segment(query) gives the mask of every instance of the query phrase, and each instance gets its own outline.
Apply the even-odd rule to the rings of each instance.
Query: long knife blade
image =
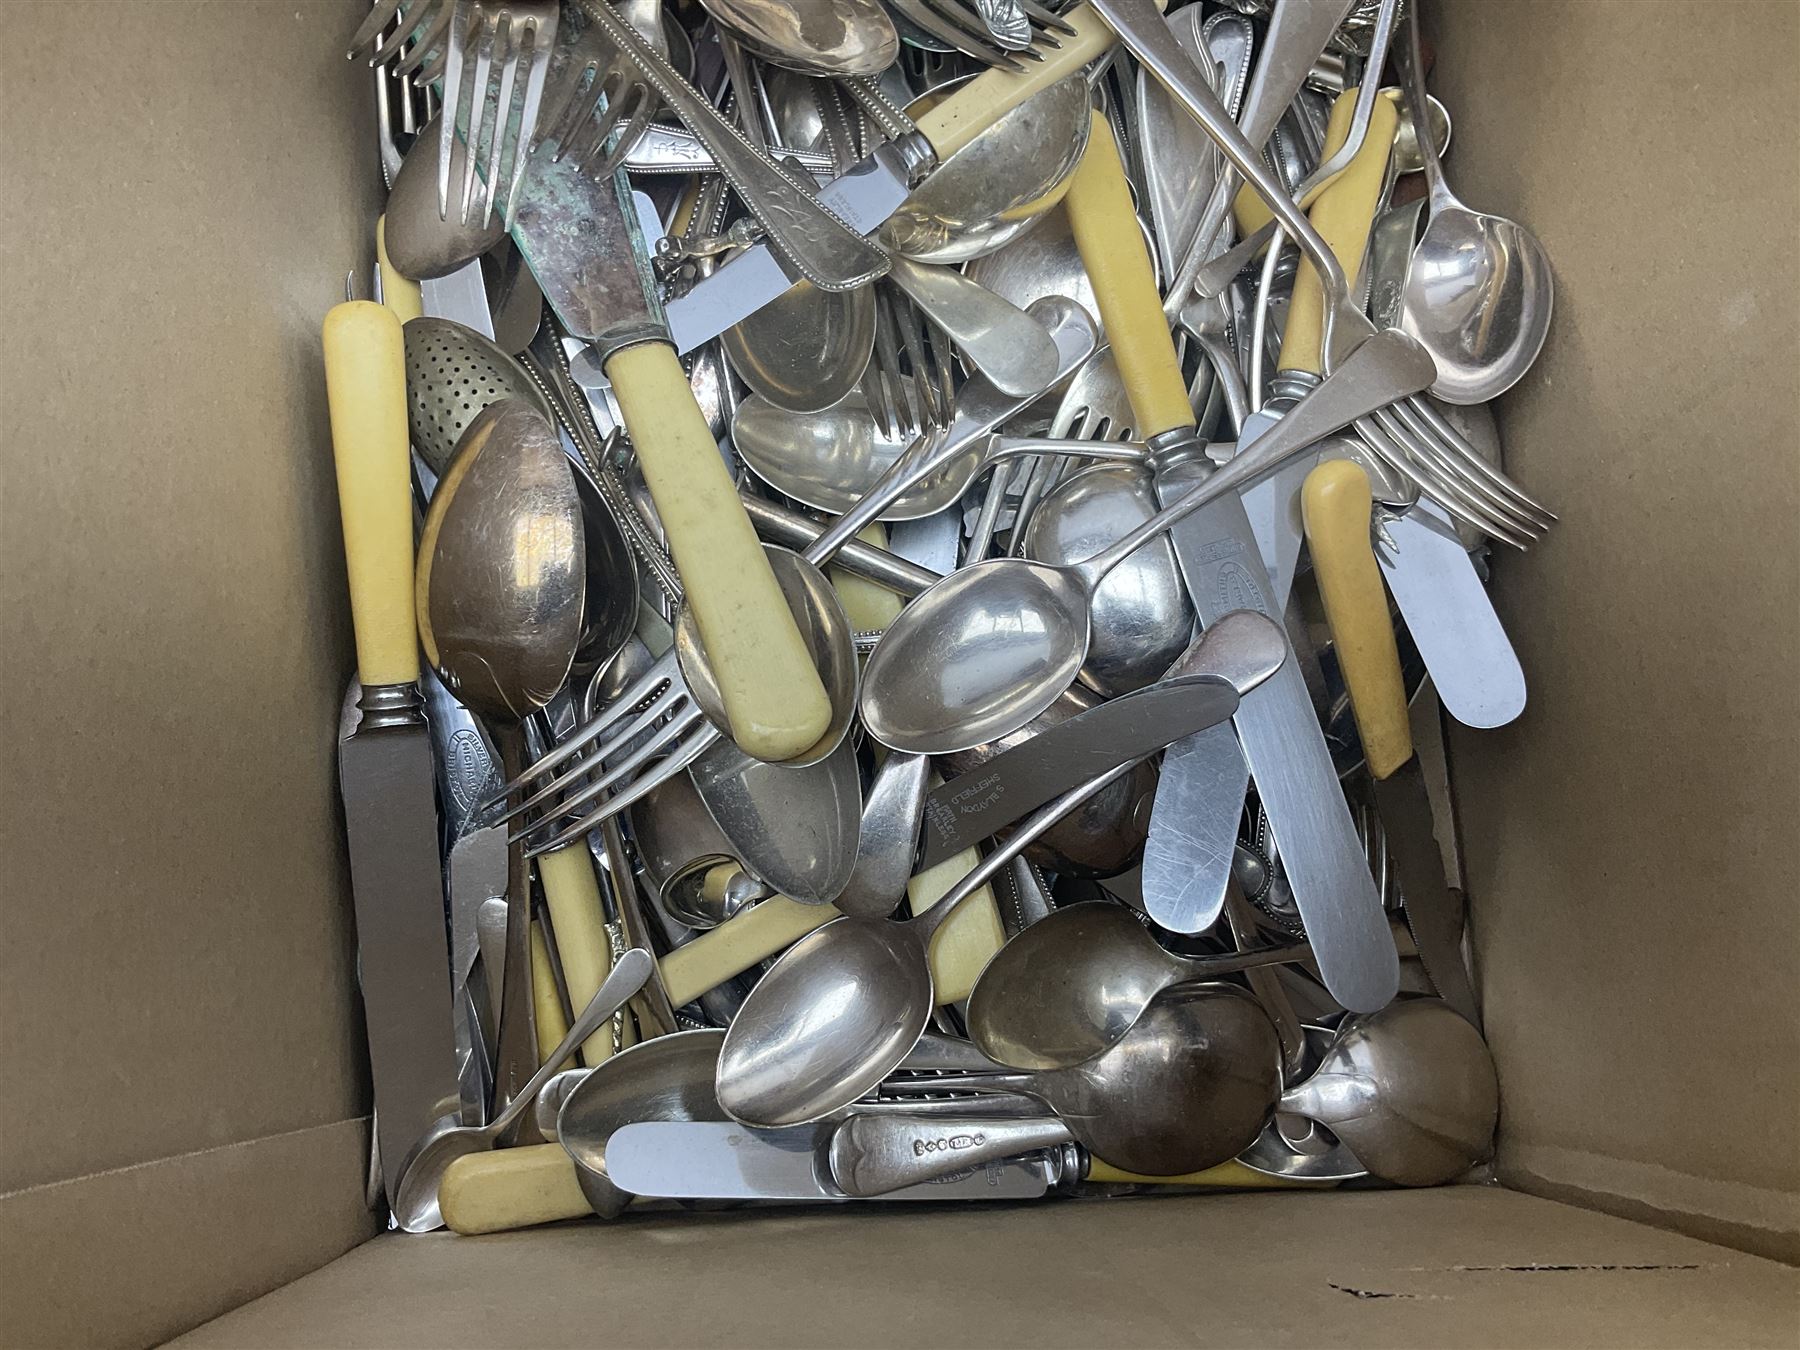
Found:
[[[821,1126],[806,1125],[771,1131],[752,1131],[733,1122],[683,1121],[630,1123],[610,1135],[606,1148],[606,1171],[615,1184],[632,1194],[649,1197],[843,1202],[849,1198],[828,1180],[821,1156]],[[1012,1200],[1041,1197],[1047,1189],[1044,1167],[1035,1159],[1010,1159],[884,1195],[883,1201]]]
[[[1374,547],[1377,561],[1447,712],[1465,725],[1487,729],[1512,722],[1524,711],[1527,688],[1520,662],[1468,553],[1447,516],[1433,503],[1423,498],[1399,517],[1387,519]]]
[[[1387,777],[1373,780],[1375,799],[1385,833],[1386,845],[1398,875],[1406,922],[1425,970],[1442,999],[1480,1030],[1481,1024],[1477,1000],[1462,953],[1462,936],[1466,922],[1461,897],[1448,886],[1420,761],[1416,755]]]
[[[1052,727],[931,791],[925,802],[921,867],[930,867],[1009,826],[1076,784],[1119,765],[1136,761],[1175,739],[1227,720],[1239,707],[1238,693],[1226,680],[1200,679],[1155,685],[1104,703]]]
[[[1241,704],[1234,721],[1243,754],[1268,814],[1300,912],[1327,987],[1344,1008],[1372,1012],[1390,1001],[1398,986],[1398,965],[1381,902],[1297,664],[1289,661]],[[1169,535],[1201,625],[1212,624],[1232,609],[1251,609],[1279,623],[1282,610],[1277,604],[1240,497],[1230,493],[1176,524]],[[1203,479],[1206,471],[1196,464],[1170,467],[1157,477],[1158,496],[1166,504]]]
[[[359,979],[365,1008],[382,1172],[390,1197],[414,1147],[439,1117],[457,1112],[459,1096],[435,786],[429,734],[417,682],[419,666],[413,607],[413,541],[403,342],[399,318],[377,304],[352,302],[335,307],[325,318],[323,341],[334,454],[362,686],[355,696],[361,718],[339,744],[339,765],[356,915]]]

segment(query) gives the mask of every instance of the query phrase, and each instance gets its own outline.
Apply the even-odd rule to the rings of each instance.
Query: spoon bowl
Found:
[[[439,119],[435,117],[419,131],[392,185],[387,205],[384,239],[390,263],[404,276],[417,281],[444,277],[493,248],[505,235],[504,223],[498,213],[486,220],[472,215],[466,226],[457,214],[439,218],[437,188],[440,153]],[[459,182],[464,172],[462,161],[467,151],[461,138],[456,139],[450,178]]]
[[[883,228],[883,238],[892,248],[919,262],[959,264],[995,251],[1029,230],[1061,201],[1084,151],[1091,126],[1089,89],[1085,77],[1076,75],[1043,89],[995,121],[971,142],[943,160],[898,208]],[[954,87],[946,86],[910,103],[907,115],[918,118]]]
[[[738,40],[749,53],[776,66],[821,77],[848,78],[879,75],[897,59],[900,41],[894,23],[878,0],[703,0],[703,6],[720,28]]]
[[[592,1069],[568,1094],[558,1114],[557,1136],[575,1163],[581,1187],[595,1213],[604,1219],[618,1217],[635,1197],[613,1184],[605,1167],[605,1145],[613,1132],[636,1121],[721,1121],[727,1119],[713,1095],[713,1075],[725,1033],[715,1028],[680,1032],[637,1043]]]
[[[869,659],[862,709],[868,732],[894,750],[946,755],[1006,736],[1042,713],[1078,676],[1090,641],[1087,595],[1078,572],[1019,559],[993,559],[956,571],[921,596],[891,624]]]
[[[972,1041],[999,1063],[1032,1070],[1068,1069],[1104,1054],[1127,1035],[1163,991],[1188,982],[1302,957],[1311,951],[1304,942],[1213,957],[1183,958],[1167,952],[1130,912],[1116,903],[1090,902],[1062,907],[1015,935],[983,970],[968,1001],[967,1020]]]
[[[1316,1073],[1282,1095],[1281,1109],[1310,1117],[1332,1130],[1371,1174],[1398,1186],[1429,1186],[1451,1181],[1490,1154],[1498,1110],[1498,1085],[1491,1055],[1479,1032],[1440,998],[1404,999],[1352,1023],[1341,1034]]]

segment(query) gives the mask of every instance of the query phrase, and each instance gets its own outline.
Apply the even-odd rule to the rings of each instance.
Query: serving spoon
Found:
[[[892,749],[946,755],[1005,735],[1042,713],[1079,674],[1091,646],[1093,596],[1106,574],[1147,541],[1208,502],[1261,479],[1294,454],[1399,396],[1425,387],[1436,371],[1415,341],[1385,331],[1366,340],[1262,437],[1175,502],[1128,532],[1108,548],[1078,564],[1057,566],[1014,557],[988,560],[953,572],[918,597],[890,624],[864,671],[860,707],[867,731]]]

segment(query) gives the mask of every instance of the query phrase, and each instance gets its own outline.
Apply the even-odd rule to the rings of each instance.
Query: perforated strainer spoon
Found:
[[[449,463],[465,430],[488,405],[509,398],[524,400],[554,423],[551,411],[539,389],[516,362],[482,334],[452,320],[426,316],[407,321],[404,331],[410,433],[415,447],[432,472],[441,475]]]

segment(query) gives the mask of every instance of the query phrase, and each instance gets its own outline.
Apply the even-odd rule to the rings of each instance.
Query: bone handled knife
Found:
[[[1301,498],[1308,542],[1339,662],[1349,694],[1388,847],[1397,870],[1406,918],[1425,969],[1442,998],[1479,1029],[1479,1011],[1462,953],[1463,913],[1459,897],[1449,889],[1420,761],[1414,752],[1404,685],[1384,587],[1371,544],[1372,496],[1366,472],[1348,460],[1332,460],[1319,465],[1307,479]]]
[[[513,226],[516,242],[555,311],[572,336],[593,343],[641,465],[724,703],[732,738],[745,754],[778,762],[801,754],[822,736],[831,718],[831,703],[670,340],[623,171],[601,181],[581,172],[572,160],[556,161],[553,145],[539,148]]]
[[[439,1117],[458,1112],[459,1088],[432,753],[422,697],[414,612],[412,507],[403,339],[400,319],[373,302],[353,301],[332,308],[323,324],[323,341],[328,400],[361,687],[356,728],[339,740],[339,760],[356,914],[360,985],[366,1012],[382,1173],[390,1195],[414,1146]]]

